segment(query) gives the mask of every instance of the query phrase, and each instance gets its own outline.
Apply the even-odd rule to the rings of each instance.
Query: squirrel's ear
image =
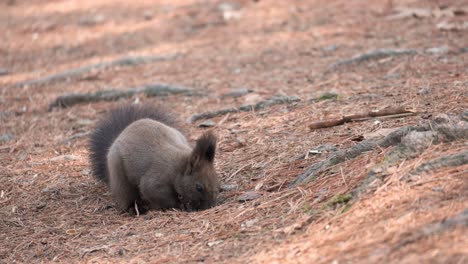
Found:
[[[215,136],[210,132],[206,132],[208,133],[204,133],[201,137],[197,139],[195,147],[193,150],[190,163],[192,168],[193,168],[197,167],[200,163],[202,161],[206,161],[212,163],[214,160],[216,149],[216,144],[217,140]]]

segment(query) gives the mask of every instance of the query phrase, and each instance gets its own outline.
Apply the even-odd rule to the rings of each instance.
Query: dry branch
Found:
[[[362,54],[355,56],[350,59],[342,60],[335,63],[330,66],[330,69],[335,69],[341,66],[342,66],[361,63],[365,61],[374,60],[392,56],[410,55],[414,55],[418,52],[417,51],[413,49],[377,49],[370,52]]]
[[[218,116],[224,115],[229,113],[238,112],[254,111],[263,109],[270,106],[280,104],[289,104],[293,102],[297,102],[301,100],[296,96],[274,96],[272,98],[258,102],[253,105],[245,105],[243,106],[223,109],[210,112],[206,112],[193,115],[189,120],[190,122],[194,122],[201,119],[212,118]]]
[[[312,129],[326,128],[341,125],[345,123],[350,122],[362,121],[377,117],[398,118],[417,114],[415,112],[401,107],[399,108],[389,108],[381,110],[371,111],[366,113],[362,113],[344,116],[339,119],[333,119],[315,122],[309,125],[309,128]]]
[[[160,96],[165,96],[171,94],[185,94],[192,95],[196,94],[192,89],[164,84],[158,83],[153,84],[149,84],[141,87],[132,88],[121,90],[116,90],[112,89],[99,91],[90,93],[70,93],[62,95],[55,99],[49,106],[49,111],[56,107],[63,108],[69,107],[76,104],[83,103],[102,101],[114,101],[123,98],[128,98],[136,94],[144,94],[149,97]]]
[[[173,55],[165,56],[145,56],[125,57],[114,60],[109,62],[105,62],[97,63],[73,69],[68,70],[55,74],[50,75],[42,78],[23,81],[18,83],[13,86],[15,87],[20,87],[28,85],[41,85],[52,82],[65,80],[69,78],[77,76],[96,70],[101,70],[113,67],[120,66],[131,66],[165,60],[170,60],[180,56],[177,54]]]
[[[450,118],[447,116],[441,116],[428,123],[416,126],[408,126],[402,127],[392,132],[385,137],[380,139],[371,139],[363,141],[349,148],[332,153],[329,157],[324,160],[314,164],[303,173],[296,178],[290,185],[290,187],[312,180],[320,173],[335,165],[350,159],[357,157],[363,153],[378,148],[386,148],[392,146],[397,146],[397,148],[391,152],[379,166],[379,170],[372,170],[361,185],[354,191],[355,195],[359,195],[362,191],[367,189],[367,186],[377,178],[381,176],[381,171],[405,158],[410,158],[418,155],[432,144],[437,144],[443,142],[449,142],[461,139],[468,139],[468,122],[455,118]]]

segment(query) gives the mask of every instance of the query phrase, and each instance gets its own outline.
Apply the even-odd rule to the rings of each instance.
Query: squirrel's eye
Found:
[[[196,184],[196,190],[201,193],[205,190],[204,189],[202,185],[198,184]]]

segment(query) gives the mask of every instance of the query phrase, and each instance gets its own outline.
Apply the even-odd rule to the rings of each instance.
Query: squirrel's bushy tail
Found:
[[[160,107],[133,105],[129,105],[112,110],[109,115],[98,123],[95,130],[91,133],[89,144],[90,153],[89,155],[93,173],[98,180],[107,181],[108,176],[107,163],[107,154],[113,142],[126,127],[137,120],[147,118],[158,121],[172,127],[176,124],[175,119],[162,108]]]

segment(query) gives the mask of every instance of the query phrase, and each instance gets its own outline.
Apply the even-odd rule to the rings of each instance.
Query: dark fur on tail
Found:
[[[95,130],[91,135],[89,144],[90,152],[90,159],[93,173],[98,180],[107,181],[108,175],[107,164],[107,154],[113,142],[126,127],[135,121],[146,118],[152,119],[160,122],[172,127],[176,125],[175,119],[162,108],[158,107],[135,105],[129,105],[112,110],[109,115],[98,123]]]

